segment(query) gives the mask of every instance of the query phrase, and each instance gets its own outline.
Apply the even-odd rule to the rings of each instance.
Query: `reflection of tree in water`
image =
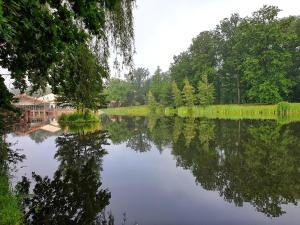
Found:
[[[19,204],[18,199],[15,192],[11,187],[10,177],[12,172],[16,172],[14,170],[16,167],[17,163],[22,161],[26,157],[20,154],[20,150],[14,150],[11,143],[7,143],[6,138],[6,134],[12,130],[7,126],[11,123],[2,119],[0,114],[0,224],[18,224],[22,217],[22,215]]]
[[[53,132],[49,132],[44,130],[39,129],[41,130],[38,130],[29,134],[29,136],[33,141],[34,139],[35,143],[41,143],[43,142],[48,138],[52,136],[57,136],[61,134],[62,133],[61,131],[52,133]]]
[[[186,118],[185,120],[183,133],[185,138],[185,146],[188,147],[191,143],[191,142],[195,136],[196,135],[195,124],[195,118],[191,117],[190,118]]]
[[[138,152],[145,152],[150,150],[151,148],[150,141],[147,132],[147,121],[143,118],[135,117],[137,118],[124,118],[126,119],[120,121],[118,120],[113,122],[109,120],[105,120],[104,122],[104,126],[106,130],[108,130],[110,140],[115,144],[119,144],[123,142],[126,142],[126,146]]]
[[[232,202],[241,207],[244,202],[248,202],[254,206],[259,211],[269,216],[277,217],[283,214],[282,205],[289,203],[296,203],[300,196],[300,154],[297,150],[300,145],[298,138],[299,133],[293,131],[293,126],[281,127],[274,122],[270,121],[247,122],[217,121],[216,128],[217,131],[215,141],[211,141],[203,145],[203,140],[192,141],[188,148],[183,145],[183,141],[179,141],[174,147],[173,152],[176,156],[178,165],[190,169],[193,173],[196,179],[205,189],[212,190],[217,190],[227,201]],[[205,137],[210,133],[213,138],[215,132],[205,132]],[[211,139],[207,137],[203,138],[200,133],[200,139]],[[211,130],[207,127],[207,131]]]
[[[106,152],[101,145],[106,144],[106,133],[99,131],[98,132],[85,134],[66,134],[56,139],[58,150],[55,157],[60,161],[59,169],[56,171],[52,180],[47,177],[43,178],[36,174],[32,174],[35,182],[33,190],[33,195],[27,195],[23,202],[25,209],[25,224],[107,224],[107,220],[102,212],[109,203],[110,195],[108,191],[101,188],[100,174],[102,158]],[[24,193],[29,193],[29,182],[27,178],[23,178],[23,180],[19,185],[19,189]],[[113,218],[111,215],[108,219],[111,224],[113,224]]]
[[[13,149],[13,143],[7,143],[5,139],[7,133],[11,132],[10,126],[7,125],[11,123],[4,120],[0,114],[0,173],[6,171],[5,173],[6,173],[9,167],[14,167],[17,163],[23,161],[21,160],[25,159],[25,155],[21,154],[21,149]]]
[[[172,125],[173,119],[171,118],[165,117],[161,117],[155,120],[157,121],[155,125],[155,126],[152,127],[152,131],[150,130],[148,130],[147,134],[152,142],[153,142],[161,154],[165,146],[166,147],[169,143],[170,145],[170,140],[172,137],[172,129],[173,123]]]
[[[176,158],[178,166],[191,170],[197,182],[205,189],[216,191],[228,201],[240,206],[247,202],[254,206],[258,210],[268,216],[277,217],[284,213],[282,206],[288,203],[296,203],[300,196],[300,154],[299,150],[300,142],[299,136],[300,132],[299,124],[291,124],[282,126],[273,121],[248,121],[211,120],[187,118],[171,118],[162,118],[148,119],[151,124],[145,124],[145,120],[141,119],[137,120],[131,119],[123,129],[129,130],[123,141],[129,143],[133,150],[150,150],[151,142],[162,149],[169,144],[173,145],[172,153]]]

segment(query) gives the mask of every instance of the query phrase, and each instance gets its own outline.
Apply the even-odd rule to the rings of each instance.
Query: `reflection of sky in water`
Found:
[[[37,143],[28,136],[18,136],[16,137],[10,134],[7,138],[7,142],[15,143],[12,148],[18,149],[22,149],[21,154],[25,154],[26,158],[22,162],[18,164],[17,169],[16,175],[14,179],[14,183],[20,180],[22,176],[31,177],[32,172],[36,172],[38,174],[42,176],[48,176],[52,178],[53,173],[57,168],[59,164],[54,158],[55,153],[56,151],[56,147],[55,142],[56,136],[49,137],[41,143]]]
[[[299,208],[293,205],[283,206],[287,213],[278,218],[268,218],[262,213],[258,213],[255,208],[247,203],[242,207],[236,207],[233,203],[225,202],[218,192],[208,191],[204,190],[200,185],[196,185],[194,177],[190,171],[176,166],[176,161],[171,154],[171,148],[165,148],[161,154],[152,144],[152,151],[142,153],[133,151],[124,144],[105,146],[109,154],[104,156],[102,178],[104,187],[109,189],[112,195],[111,203],[108,209],[111,210],[116,219],[117,224],[120,224],[123,217],[123,213],[126,212],[127,218],[127,224],[132,224],[136,221],[140,224],[146,225],[155,224],[224,224],[232,225],[237,224],[247,224],[251,225],[256,224],[299,224]],[[30,176],[33,171],[42,176],[52,176],[59,164],[54,158],[56,150],[55,141],[55,136],[49,137],[41,143],[37,143],[27,136],[19,136],[7,135],[7,142],[18,143],[13,147],[23,149],[22,153],[26,155],[26,159],[19,164],[14,183],[24,175]]]

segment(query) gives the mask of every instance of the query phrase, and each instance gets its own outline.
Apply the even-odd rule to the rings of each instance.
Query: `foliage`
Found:
[[[80,1],[60,1],[48,0],[44,1],[28,0],[17,1],[0,1],[0,66],[9,70],[13,79],[15,87],[24,91],[29,82],[32,86],[32,92],[43,89],[49,84],[55,91],[66,95],[67,100],[90,107],[93,101],[88,104],[87,100],[94,100],[95,93],[99,94],[103,88],[98,89],[102,81],[98,78],[104,78],[108,72],[108,61],[110,49],[114,48],[119,56],[123,59],[122,63],[132,67],[133,41],[133,18],[132,11],[135,1],[121,0],[108,1],[104,0]],[[91,77],[93,81],[99,81],[94,84],[88,81]],[[71,95],[74,88],[76,97]],[[88,56],[85,61],[81,56]],[[60,86],[59,90],[55,89],[58,84]],[[93,79],[92,73],[98,79]],[[82,76],[81,80],[78,75]]]
[[[170,104],[171,100],[170,96],[171,94],[171,88],[170,84],[171,80],[169,74],[167,73],[162,72],[160,68],[158,67],[154,74],[151,78],[149,82],[150,82],[149,90],[152,92],[155,98],[161,105],[166,105]]]
[[[95,114],[93,113],[89,110],[85,110],[83,111],[77,111],[73,113],[69,114],[62,114],[59,118],[59,123],[82,123],[99,122],[99,117]]]
[[[290,108],[290,104],[287,102],[279,102],[277,105],[277,115],[283,117],[288,115]]]
[[[15,225],[19,224],[22,218],[22,215],[21,210],[19,204],[19,200],[16,196],[12,191],[9,182],[8,178],[6,175],[0,174],[0,224],[10,224]]]
[[[183,102],[182,99],[181,92],[178,87],[175,81],[173,81],[172,84],[172,92],[173,102],[176,107],[178,107],[182,106]]]
[[[274,6],[264,6],[249,17],[241,18],[238,14],[234,14],[229,18],[223,19],[212,31],[204,31],[194,38],[189,48],[185,51],[174,57],[173,63],[170,66],[170,73],[171,79],[175,81],[181,89],[184,85],[184,77],[187,77],[192,86],[195,87],[199,84],[203,74],[207,74],[208,80],[212,83],[215,88],[215,101],[220,104],[233,103],[277,103],[283,100],[298,101],[300,96],[299,61],[299,52],[300,19],[296,16],[292,16],[285,18],[278,18],[277,15],[280,10]]]
[[[205,73],[205,76],[204,74],[199,82],[198,87],[198,96],[199,104],[202,105],[209,105],[213,104],[215,97],[214,95],[215,89],[212,83],[211,85],[208,81],[207,75]]]
[[[6,142],[5,135],[11,130],[7,127],[10,125],[9,122],[5,121],[0,116],[0,224],[7,224],[16,225],[21,224],[22,219],[23,215],[22,214],[22,210],[20,204],[20,198],[12,187],[10,179],[10,172],[9,168],[13,168],[17,163],[22,161],[26,156],[19,154],[18,150],[13,150],[10,148],[11,144]]]
[[[147,86],[148,86],[147,80],[149,76],[150,73],[149,73],[148,69],[143,68],[139,67],[132,72],[126,75],[126,79],[128,83],[132,86],[132,92],[131,99],[129,99],[129,103],[130,101],[133,105],[138,104],[145,104],[146,100],[146,94],[148,90]]]
[[[157,105],[157,103],[154,96],[150,90],[147,95],[147,103],[149,108],[151,112],[155,112]]]
[[[10,110],[14,108],[13,107],[11,103],[13,100],[13,94],[8,91],[4,82],[4,79],[1,75],[0,77],[0,106],[0,110],[6,109]]]
[[[288,47],[289,43],[293,37],[291,34],[284,32],[282,27],[276,16],[280,10],[276,7],[270,6],[264,6],[263,8],[253,14],[253,18],[249,19],[241,25],[241,32],[246,33],[243,41],[248,43],[245,59],[242,65],[245,81],[250,86],[246,93],[250,100],[255,99],[256,102],[265,103],[277,103],[287,98],[289,91],[292,87],[292,83],[287,74],[289,68],[292,64],[292,54]],[[255,36],[255,43],[253,40],[252,36]]]
[[[194,106],[195,98],[194,93],[194,89],[193,87],[189,82],[187,78],[185,78],[184,82],[184,86],[182,92],[183,99],[184,105],[190,107]]]
[[[57,94],[62,97],[57,100],[62,104],[67,102],[78,109],[88,108],[93,109],[97,109],[101,107],[103,103],[101,96],[101,92],[103,91],[102,82],[102,78],[107,77],[106,71],[99,65],[89,49],[85,45],[81,45],[67,50],[65,58],[62,64],[60,64],[51,71],[53,79],[50,80],[53,86],[53,93]]]
[[[118,106],[124,105],[128,105],[130,103],[130,99],[129,99],[133,92],[132,93],[132,88],[133,88],[131,84],[123,80],[114,78],[115,79],[110,79],[107,87],[105,90],[105,95],[107,96],[107,100],[110,102],[114,101],[118,103]]]

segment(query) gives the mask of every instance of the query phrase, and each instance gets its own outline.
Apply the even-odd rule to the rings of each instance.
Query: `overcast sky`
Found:
[[[134,58],[136,67],[144,67],[149,69],[152,74],[158,65],[164,70],[168,70],[170,64],[174,56],[187,49],[191,42],[192,38],[198,35],[201,31],[212,30],[223,18],[228,17],[233,13],[237,12],[243,17],[249,15],[260,8],[265,4],[270,5],[275,5],[284,10],[278,15],[281,17],[292,15],[300,15],[300,0],[136,0],[137,4],[134,15],[135,17],[135,29],[136,49],[137,53]]]

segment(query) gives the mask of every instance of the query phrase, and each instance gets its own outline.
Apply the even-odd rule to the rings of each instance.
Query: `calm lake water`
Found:
[[[162,118],[114,117],[103,117],[99,130],[92,128],[88,129],[72,128],[72,132],[49,128],[21,132],[16,129],[6,136],[6,141],[12,143],[11,149],[21,149],[19,153],[24,154],[26,158],[15,164],[11,169],[13,185],[19,183],[24,175],[31,183],[29,192],[33,193],[27,203],[28,211],[26,216],[38,224],[94,224],[105,207],[105,214],[113,214],[115,224],[165,225],[200,224],[210,225],[215,224],[229,225],[240,224],[254,225],[259,224],[299,224],[300,216],[298,203],[300,198],[300,123],[280,124],[274,121],[230,120],[215,120],[169,117]]]

